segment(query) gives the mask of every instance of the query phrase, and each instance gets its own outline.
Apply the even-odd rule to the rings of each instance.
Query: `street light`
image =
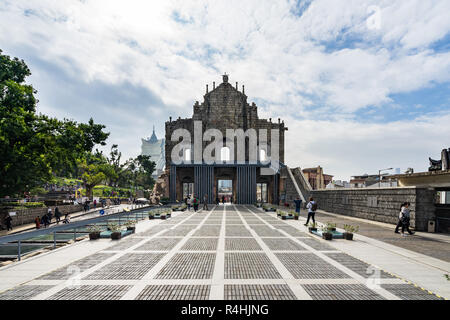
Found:
[[[382,171],[393,170],[393,168],[388,168],[379,170],[378,169],[379,173],[379,188],[381,188],[381,173]]]

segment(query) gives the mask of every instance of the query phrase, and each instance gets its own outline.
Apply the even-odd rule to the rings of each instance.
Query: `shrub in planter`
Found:
[[[116,223],[109,223],[108,225],[108,229],[111,230],[111,239],[113,240],[117,240],[121,238],[121,230],[120,226]]]
[[[121,239],[121,237],[122,235],[120,231],[116,232],[112,232],[111,235],[111,239],[113,240],[117,240]]]
[[[317,224],[315,222],[311,222],[309,225],[308,230],[309,228],[309,232],[316,231],[317,231]]]
[[[322,238],[326,240],[332,240],[332,232],[331,234],[332,229],[335,229],[335,224],[328,222],[324,225],[322,227]]]
[[[289,216],[293,216],[294,220],[298,220],[299,218],[299,213],[295,212],[297,211],[291,210],[289,212]]]
[[[96,225],[92,225],[87,228],[89,233],[89,236],[90,240],[95,240],[100,238],[100,231],[101,231],[100,227]]]
[[[322,238],[326,240],[332,240],[332,233],[327,232],[323,232],[325,233],[322,233]]]
[[[359,230],[359,226],[345,225],[344,226],[344,230],[347,231],[343,234],[345,239],[348,240],[353,240],[353,234],[358,232]]]
[[[154,212],[150,212],[149,215],[149,219],[152,220],[150,219],[155,219],[155,213]]]
[[[136,221],[134,220],[130,220],[126,222],[125,225],[126,226],[128,231],[132,231],[134,234],[136,227]]]

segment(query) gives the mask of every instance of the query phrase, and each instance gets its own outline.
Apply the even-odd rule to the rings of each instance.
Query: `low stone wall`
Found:
[[[20,210],[10,209],[8,211],[16,212],[16,216],[12,216],[12,223],[13,227],[25,224],[34,223],[34,221],[37,216],[41,217],[47,213],[49,207],[44,207],[40,208],[36,208],[24,210]],[[83,210],[83,205],[60,205],[58,207],[60,211],[63,216],[67,213],[71,213],[78,212]],[[7,213],[1,213],[0,222],[4,226],[4,218]],[[51,205],[52,212],[54,217],[54,211],[55,207]]]
[[[400,207],[403,202],[411,202],[411,226],[420,231],[427,231],[428,221],[435,219],[435,210],[434,199],[435,193],[434,189],[407,187],[404,188],[372,188],[315,190],[311,192],[311,196],[318,202],[318,209],[333,213],[382,222],[394,224],[398,223],[398,216],[400,211]]]

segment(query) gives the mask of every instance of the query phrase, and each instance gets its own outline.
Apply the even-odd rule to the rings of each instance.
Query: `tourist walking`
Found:
[[[48,218],[48,214],[45,214],[41,219],[41,224],[45,225],[44,226],[44,228],[47,228],[49,224]]]
[[[35,219],[35,221],[36,229],[40,229],[40,221],[41,221],[39,216],[38,215]]]
[[[225,204],[225,196],[222,196],[222,203]]]
[[[186,203],[187,205],[188,211],[190,211],[192,203],[192,199],[191,199],[190,195],[188,195]]]
[[[95,198],[93,202],[94,206],[94,209],[96,209],[97,201]]]
[[[48,222],[48,224],[51,224],[52,217],[53,217],[51,208],[48,208],[47,216]]]
[[[203,198],[203,210],[208,210],[208,206],[207,204],[208,200],[208,196],[206,193]]]
[[[315,212],[317,209],[317,204],[311,196],[309,199],[309,201],[306,207],[308,210],[308,214],[306,223],[303,225],[307,226],[309,222],[309,221],[311,217],[314,224],[315,222]]]
[[[409,203],[406,203],[403,207],[401,212],[400,213],[400,218],[402,222],[402,228],[401,232],[402,236],[406,236],[406,234],[404,232],[405,230],[411,235],[415,234],[409,229],[410,223],[410,216]]]
[[[8,214],[5,219],[5,223],[7,228],[7,231],[11,231],[10,230],[12,231],[12,218],[9,213]]]
[[[193,203],[194,211],[196,212],[198,210],[199,202],[198,198],[195,196],[193,198]]]
[[[299,214],[300,214],[301,205],[302,201],[300,198],[301,197],[297,197],[294,201],[295,205],[295,212]]]
[[[400,234],[399,230],[402,226],[403,225],[401,215],[402,217],[402,213],[404,206],[408,203],[406,202],[405,202],[401,204],[400,210],[398,218],[398,222],[397,224],[394,232],[398,234]]]
[[[61,216],[61,212],[60,212],[58,207],[56,205],[55,209],[55,213],[56,223],[59,224]]]

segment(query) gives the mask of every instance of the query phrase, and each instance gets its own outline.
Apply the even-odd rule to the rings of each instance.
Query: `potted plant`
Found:
[[[326,240],[332,240],[332,234],[331,232],[334,224],[328,223],[322,226],[322,238]]]
[[[100,227],[96,225],[91,225],[93,226],[88,226],[89,238],[91,240],[95,240],[100,238],[101,227],[100,229]]]
[[[122,235],[120,226],[116,223],[109,223],[108,226],[109,230],[111,230],[111,239],[114,240],[120,240]]]
[[[277,213],[277,217],[280,217],[281,215],[281,210],[277,209],[276,212]]]
[[[294,211],[292,211],[292,212],[294,216],[294,220],[299,220],[299,213]]]
[[[132,231],[134,234],[136,227],[136,221],[134,220],[130,220],[126,222],[125,225],[126,226],[128,231]]]
[[[314,222],[310,222],[308,229],[309,229],[309,232],[316,231],[317,231],[317,224]]]
[[[149,214],[149,218],[150,220],[155,219],[155,213],[153,212],[149,212],[148,216]]]
[[[359,230],[359,226],[345,225],[344,226],[345,233],[343,235],[346,240],[353,240],[353,234],[358,232]]]
[[[327,222],[327,224],[329,231],[336,231],[336,223]]]
[[[283,211],[281,211],[281,216],[282,220],[286,220],[287,218],[287,213]]]
[[[160,215],[160,219],[165,220],[166,220],[166,213],[164,213]]]

